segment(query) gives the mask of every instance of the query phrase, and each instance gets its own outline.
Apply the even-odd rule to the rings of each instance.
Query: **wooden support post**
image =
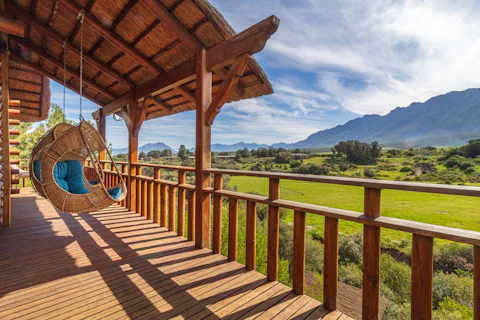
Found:
[[[196,200],[195,191],[189,189],[188,194],[188,240],[190,241],[194,241],[195,239],[195,220],[196,216],[195,211]]]
[[[161,184],[160,189],[160,226],[165,227],[167,227],[167,186],[163,184]]]
[[[363,264],[363,290],[362,313],[362,319],[378,319],[379,310],[380,288],[380,256],[381,252],[380,243],[380,228],[371,226],[364,225],[364,241]],[[364,212],[366,216],[375,218],[380,216],[381,189],[365,188],[364,199]]]
[[[160,168],[156,168],[155,167],[154,172],[153,203],[153,220],[156,224],[160,222],[160,183],[155,181],[155,180],[160,179]]]
[[[10,148],[9,135],[5,133],[9,132],[9,85],[7,79],[9,79],[9,54],[6,47],[8,39],[6,34],[1,34],[2,39],[0,44],[2,47],[3,52],[1,54],[1,78],[5,80],[2,81],[1,114],[2,144],[2,155],[3,177],[3,221],[2,225],[7,228],[11,223],[11,187],[10,156],[9,152]],[[2,7],[0,11],[4,14],[3,1],[2,2]]]
[[[274,206],[269,206],[268,225],[268,240],[267,263],[267,279],[270,281],[278,281],[278,259],[279,241],[279,237],[280,215],[279,208]],[[271,178],[269,180],[269,196],[270,200],[276,200],[280,198],[280,183],[279,179]]]
[[[175,231],[175,202],[176,188],[173,186],[169,186],[169,198],[168,202],[169,206],[169,231]]]
[[[411,313],[412,319],[432,319],[433,280],[433,238],[414,234],[413,236],[412,263],[412,278]]]
[[[306,248],[306,213],[304,212],[294,211],[294,239],[293,262],[293,273],[292,271],[293,279],[293,291],[297,294],[302,295],[304,294],[305,280],[305,270]]]
[[[137,168],[132,164],[138,162],[138,135],[136,135],[133,126],[128,126],[129,135],[128,140],[129,145],[128,160],[129,169],[128,184],[128,191],[127,200],[128,208],[130,211],[137,212],[136,200],[137,198],[137,186],[136,182]],[[129,111],[130,118],[135,119],[138,112],[138,105],[132,95],[130,100]]]
[[[337,309],[337,297],[338,275],[338,219],[325,217],[324,246],[324,286],[323,303],[326,308],[333,311]]]
[[[229,198],[229,223],[228,246],[228,261],[237,261],[237,255],[238,233],[238,199],[234,198]]]
[[[212,100],[212,72],[207,70],[207,61],[206,50],[202,49],[197,52],[196,59],[196,93],[197,97],[196,116],[196,177],[195,181],[196,187],[196,226],[195,243],[197,248],[209,248],[210,244],[210,195],[203,192],[203,187],[210,187],[210,174],[206,174],[203,170],[211,167],[211,127],[206,125],[206,112]]]
[[[106,117],[102,111],[102,108],[99,109],[99,110],[97,126],[98,126],[98,130],[100,134],[104,141],[106,141]],[[106,152],[105,150],[101,150],[99,153],[99,160],[106,160]]]
[[[221,244],[222,222],[222,196],[218,195],[214,195],[213,214],[213,240],[212,238],[213,246],[213,253],[218,254],[216,253],[221,253]],[[220,190],[223,188],[222,183],[223,176],[220,174],[214,174],[214,190]]]
[[[480,246],[474,246],[474,319],[476,320],[480,320]]]
[[[177,209],[178,213],[177,228],[177,234],[180,236],[184,236],[185,230],[185,189],[179,187],[177,193]],[[178,181],[179,185],[187,183],[186,182],[186,172],[182,170],[179,170],[178,175]]]
[[[248,200],[246,210],[246,270],[256,270],[256,203]]]

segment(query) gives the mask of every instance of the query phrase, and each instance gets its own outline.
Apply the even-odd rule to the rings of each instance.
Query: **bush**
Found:
[[[302,161],[300,160],[291,160],[290,162],[290,166],[292,169],[300,167],[302,165]]]
[[[331,167],[326,165],[318,166],[320,165],[310,164],[306,164],[299,166],[296,172],[303,174],[323,175],[327,175],[330,173]]]
[[[363,257],[363,237],[361,233],[354,233],[356,234],[351,234],[340,238],[339,243],[339,262],[361,264]]]
[[[461,276],[451,273],[450,274],[440,271],[435,273],[433,280],[433,303],[435,308],[439,307],[441,302],[445,300],[448,297],[460,304],[469,308],[473,308],[473,276]]]
[[[465,159],[466,158],[456,155],[455,155],[446,160],[445,165],[448,168],[454,168],[458,167],[462,164]]]
[[[343,171],[344,172],[348,170],[349,166],[349,164],[345,162],[340,162],[339,167],[340,171]]]
[[[413,169],[409,166],[403,166],[400,170],[400,172],[411,172],[412,170]]]
[[[339,272],[339,281],[353,286],[358,288],[362,288],[363,278],[363,273],[361,269],[356,264],[351,263],[344,265],[340,265],[338,272]]]
[[[394,296],[392,297],[396,303],[402,303],[410,301],[411,283],[411,270],[409,266],[404,263],[398,262],[391,256],[387,254],[381,254],[381,282],[394,292]]]
[[[466,169],[465,172],[467,174],[472,174],[476,172],[476,169],[474,167],[470,167]]]
[[[467,162],[462,162],[460,165],[460,170],[466,170],[470,168],[474,168],[475,166],[476,165],[472,162],[466,161]]]
[[[373,178],[377,175],[376,174],[371,168],[365,168],[364,171],[364,176],[368,178]]]

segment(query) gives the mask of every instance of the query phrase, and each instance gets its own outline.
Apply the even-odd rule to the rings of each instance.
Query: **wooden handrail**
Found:
[[[418,183],[368,179],[353,178],[329,176],[323,176],[300,174],[250,171],[217,169],[205,169],[205,173],[241,176],[246,176],[266,178],[292,180],[321,183],[354,186],[375,189],[386,189],[406,191],[444,194],[453,195],[471,196],[480,197],[480,187],[437,184]]]
[[[195,172],[195,167],[177,166],[168,165],[156,164],[139,162],[135,162],[131,164],[133,165],[143,167],[157,168],[169,170],[180,170],[190,172]],[[115,161],[116,164],[121,165],[128,165],[128,162]],[[109,160],[101,160],[100,163],[111,163],[111,161]]]

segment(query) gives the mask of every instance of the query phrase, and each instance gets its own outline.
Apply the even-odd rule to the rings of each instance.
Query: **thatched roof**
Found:
[[[26,31],[25,39],[11,37],[11,46],[12,58],[37,69],[63,85],[63,51],[62,46],[64,39],[68,39],[67,70],[67,86],[78,92],[79,84],[78,80],[80,39],[79,24],[77,19],[78,9],[85,8],[84,40],[83,44],[85,56],[84,71],[85,84],[84,89],[85,97],[102,106],[109,104],[129,91],[194,58],[195,52],[175,31],[150,10],[145,0],[20,0],[6,4],[6,10],[9,15],[29,25]],[[234,32],[219,12],[205,0],[157,0],[182,28],[205,48],[208,49],[233,36]],[[196,86],[195,80],[191,80],[177,89],[171,89],[148,99],[147,120],[184,111],[195,109],[194,97]],[[273,90],[264,72],[255,60],[251,60],[228,102],[271,94]],[[212,82],[214,95],[222,83],[229,66],[215,71]]]
[[[20,109],[20,114],[16,117],[23,122],[35,122],[43,120],[47,118],[50,104],[50,82],[48,78],[26,66],[18,62],[10,60],[9,65],[9,100],[20,100],[20,106],[15,106],[11,109]]]

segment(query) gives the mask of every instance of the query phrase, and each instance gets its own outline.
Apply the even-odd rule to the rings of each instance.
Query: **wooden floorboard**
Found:
[[[240,263],[230,262],[225,257],[213,254],[208,249],[196,250],[193,243],[117,205],[89,214],[62,214],[56,211],[48,201],[37,196],[32,189],[24,188],[19,195],[12,196],[12,227],[0,229],[0,319],[116,319],[120,318],[141,319],[317,319],[323,318],[338,319],[345,315],[337,311],[329,312],[315,299],[294,294],[290,288],[277,282],[268,282],[266,277],[255,271],[247,271]]]

